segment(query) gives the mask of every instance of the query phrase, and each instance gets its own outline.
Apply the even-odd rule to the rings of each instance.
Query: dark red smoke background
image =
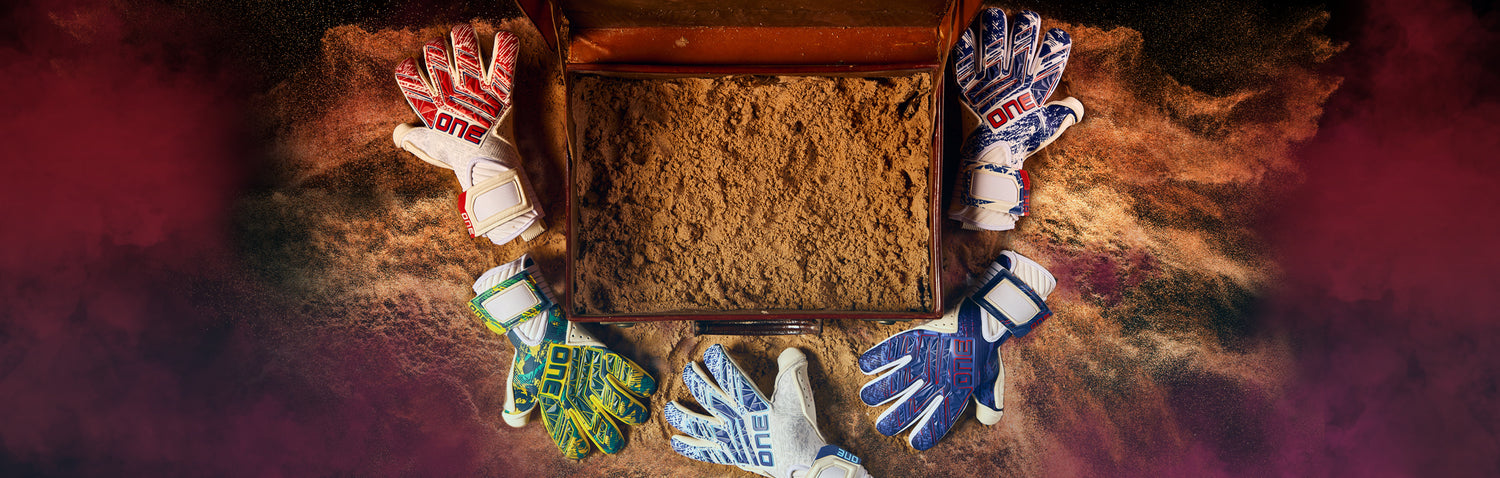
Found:
[[[479,456],[505,453],[476,435],[462,405],[434,400],[425,390],[456,385],[388,378],[381,349],[338,359],[341,393],[333,395],[276,365],[292,359],[263,324],[299,316],[247,273],[234,236],[235,199],[276,173],[261,162],[267,132],[246,111],[250,101],[316,45],[317,32],[352,19],[399,24],[410,18],[463,18],[484,13],[458,7],[433,12],[402,4],[358,8],[287,2],[230,4],[77,2],[4,6],[0,43],[6,153],[0,194],[0,475],[143,475],[506,474],[506,468],[478,468]],[[1286,284],[1259,304],[1249,328],[1255,336],[1289,339],[1296,361],[1277,410],[1252,416],[1269,435],[1239,433],[1248,424],[1216,419],[1237,397],[1208,388],[1187,390],[1177,402],[1201,423],[1193,438],[1221,459],[1163,466],[1187,474],[1369,475],[1500,475],[1499,316],[1495,294],[1500,283],[1500,170],[1499,15],[1486,3],[1378,1],[1332,7],[1332,35],[1350,44],[1329,66],[1344,82],[1326,106],[1317,137],[1301,147],[1299,171],[1267,205],[1262,226]],[[1119,471],[1108,456],[1076,452],[1095,461],[1091,469]],[[391,409],[424,411],[395,423],[384,415]],[[1227,463],[1239,467],[1202,469],[1204,463]]]
[[[1500,288],[1500,153],[1500,68],[1500,37],[1493,9],[1481,18],[1469,4],[1442,3],[1402,5],[1397,2],[1377,2],[1360,8],[1361,19],[1351,46],[1335,67],[1346,82],[1326,106],[1320,132],[1300,153],[1306,180],[1278,202],[1266,226],[1288,281],[1264,314],[1271,326],[1289,331],[1297,351],[1296,379],[1284,407],[1291,419],[1318,425],[1315,433],[1278,443],[1278,455],[1299,474],[1456,476],[1500,473],[1500,403],[1497,399],[1500,337]]]

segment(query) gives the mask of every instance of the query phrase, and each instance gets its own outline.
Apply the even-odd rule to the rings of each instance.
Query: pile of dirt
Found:
[[[713,78],[633,79],[579,74],[573,82],[571,105],[577,143],[573,188],[578,201],[575,313],[594,314],[759,310],[923,311],[932,308],[929,180],[932,146],[931,75],[921,74],[874,78],[840,77],[744,76]]]

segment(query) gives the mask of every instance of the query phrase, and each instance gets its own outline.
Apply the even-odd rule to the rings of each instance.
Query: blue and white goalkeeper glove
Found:
[[[1007,18],[1003,10],[992,8],[981,11],[974,27],[959,38],[952,52],[955,76],[963,101],[970,114],[966,115],[967,136],[961,152],[962,160],[949,217],[962,222],[967,229],[1006,230],[1014,228],[1017,220],[1029,212],[1030,179],[1022,169],[1024,160],[1059,137],[1065,129],[1082,120],[1084,112],[1082,104],[1072,97],[1044,104],[1059,82],[1071,48],[1071,36],[1059,29],[1049,30],[1038,46],[1041,18],[1033,12],[1023,11],[1007,29]]]
[[[916,428],[908,437],[909,444],[920,451],[931,448],[950,430],[971,399],[977,404],[976,417],[987,426],[997,423],[1003,414],[1004,373],[998,348],[1011,336],[1024,336],[1052,314],[1044,301],[1056,286],[1054,277],[1037,263],[1012,251],[1005,251],[985,272],[980,286],[962,300],[958,308],[943,317],[892,336],[864,352],[860,358],[860,368],[866,375],[880,375],[860,389],[860,397],[866,405],[877,406],[895,402],[877,418],[876,430],[889,437],[909,428]]]
[[[684,367],[683,380],[693,396],[711,415],[707,416],[687,410],[675,401],[665,405],[664,416],[668,423],[689,436],[676,435],[671,438],[673,449],[683,455],[700,461],[736,466],[747,471],[774,478],[865,478],[869,476],[856,456],[837,446],[827,444],[817,429],[815,409],[807,375],[807,358],[796,348],[785,349],[778,359],[779,371],[776,377],[774,394],[769,402],[720,344],[714,344],[704,353],[708,375],[693,361]]]

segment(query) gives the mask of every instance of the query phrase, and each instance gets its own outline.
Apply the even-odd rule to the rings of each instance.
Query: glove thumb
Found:
[[[984,425],[993,425],[999,422],[1003,415],[1003,398],[1005,378],[1003,360],[998,349],[994,353],[994,361],[996,368],[994,377],[985,377],[981,381],[981,387],[989,387],[991,390],[978,390],[974,398],[976,405],[976,418]],[[991,393],[982,393],[987,391]]]
[[[509,386],[502,411],[502,417],[505,423],[512,427],[522,427],[528,423],[532,411],[536,405],[536,396],[522,384],[517,383],[515,375],[516,367],[512,366],[507,382]],[[518,349],[517,354],[521,353]]]
[[[1022,139],[1018,156],[1023,159],[1027,158],[1056,140],[1065,130],[1081,121],[1084,115],[1084,108],[1081,102],[1072,96],[1064,99],[1045,104],[1041,119],[1043,124],[1028,137]]]
[[[775,390],[772,400],[772,407],[779,410],[799,410],[821,441],[821,434],[817,429],[816,411],[807,372],[808,360],[802,352],[795,348],[786,348],[778,358],[778,372],[775,382]]]
[[[399,124],[393,129],[392,138],[396,146],[411,153],[424,161],[436,166],[452,170],[457,170],[459,165],[449,163],[448,161],[457,161],[469,158],[468,151],[472,150],[472,146],[451,137],[445,134],[420,125],[412,124]],[[468,188],[470,184],[464,184],[464,189]]]
[[[1085,110],[1081,102],[1074,97],[1068,97],[1061,100],[1048,103],[1044,106],[1048,109],[1049,117],[1053,117],[1058,118],[1057,129],[1056,134],[1060,134],[1064,130],[1074,124],[1081,122],[1085,114]]]

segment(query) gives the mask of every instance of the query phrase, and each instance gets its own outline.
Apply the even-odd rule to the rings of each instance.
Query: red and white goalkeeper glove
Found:
[[[519,41],[513,33],[502,31],[495,34],[492,61],[487,66],[482,58],[475,31],[467,23],[453,26],[450,39],[452,48],[442,38],[429,41],[423,48],[425,70],[411,57],[396,66],[395,78],[409,104],[425,125],[401,124],[392,132],[395,144],[431,164],[453,170],[463,190],[459,198],[459,206],[471,237],[485,236],[497,244],[504,244],[518,237],[531,240],[543,231],[542,212],[536,205],[534,193],[521,167],[521,159],[512,141],[511,92]]]

